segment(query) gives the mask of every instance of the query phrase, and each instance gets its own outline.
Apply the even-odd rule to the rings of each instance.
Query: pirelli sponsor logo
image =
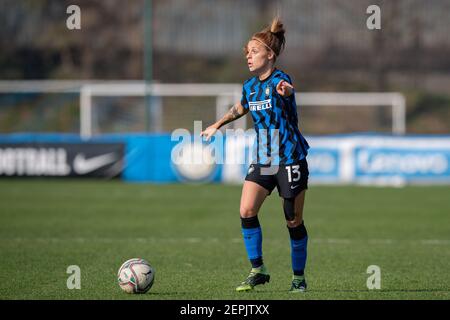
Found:
[[[251,102],[250,100],[249,105],[250,111],[258,111],[272,108],[271,101],[270,99],[266,99],[268,100],[257,101]]]

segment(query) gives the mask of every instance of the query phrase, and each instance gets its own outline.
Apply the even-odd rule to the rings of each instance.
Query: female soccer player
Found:
[[[276,60],[285,46],[285,30],[280,20],[276,17],[268,27],[252,36],[244,49],[249,69],[255,76],[244,82],[241,101],[235,104],[224,117],[200,133],[208,140],[219,128],[251,112],[257,136],[257,152],[255,161],[251,164],[243,185],[240,207],[241,226],[245,246],[252,268],[247,278],[235,290],[240,291],[250,291],[256,286],[270,281],[269,272],[263,263],[262,246],[262,233],[258,217],[259,210],[266,197],[271,193],[276,186],[280,195],[290,237],[293,277],[290,292],[304,292],[307,286],[304,273],[307,253],[307,233],[303,220],[303,208],[309,172],[306,157],[309,146],[299,129],[294,90],[290,76],[275,67]]]

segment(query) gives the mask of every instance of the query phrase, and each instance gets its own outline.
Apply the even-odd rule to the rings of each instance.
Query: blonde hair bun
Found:
[[[270,50],[272,50],[275,54],[275,58],[280,55],[285,46],[285,30],[284,26],[279,17],[275,17],[272,21],[270,25],[265,28],[261,31],[254,34],[251,38],[257,40],[263,44]]]
[[[279,18],[280,17],[277,17],[273,19],[270,26],[270,32],[277,35],[283,35],[285,34],[285,30],[283,24]]]

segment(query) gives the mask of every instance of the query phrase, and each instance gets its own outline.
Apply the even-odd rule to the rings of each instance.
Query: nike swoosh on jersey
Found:
[[[255,94],[257,92],[252,92],[251,91],[250,96]]]
[[[76,173],[81,175],[89,173],[107,165],[113,162],[117,159],[116,153],[111,153],[105,154],[87,159],[86,159],[84,154],[77,154],[74,160],[73,164],[73,168]]]
[[[300,186],[298,185],[294,186],[291,186],[291,188],[292,190],[297,188],[298,187]]]

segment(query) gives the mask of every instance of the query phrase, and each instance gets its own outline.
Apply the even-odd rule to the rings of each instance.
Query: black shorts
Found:
[[[280,197],[285,198],[294,198],[302,191],[308,189],[308,181],[309,173],[306,158],[303,159],[293,164],[274,166],[255,164],[251,164],[246,175],[245,180],[254,182],[268,190],[270,194],[276,186],[278,190]]]

